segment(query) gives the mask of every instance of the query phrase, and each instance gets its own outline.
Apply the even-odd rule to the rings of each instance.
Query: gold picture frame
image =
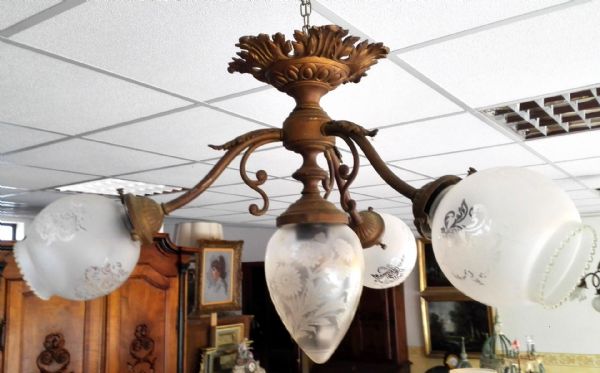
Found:
[[[195,259],[196,263],[196,280],[195,299],[192,314],[202,314],[223,311],[237,310],[241,309],[241,282],[242,278],[241,259],[243,241],[205,240],[198,240],[199,249]]]
[[[235,324],[219,325],[211,327],[211,345],[216,348],[218,348],[227,345],[236,344],[242,343],[245,339],[245,328],[244,323],[237,323]]]
[[[448,290],[455,289],[446,277],[439,266],[435,258],[431,241],[419,238],[417,240],[418,261],[419,275],[419,288],[420,292],[426,292],[432,290]]]
[[[448,353],[460,354],[461,337],[465,338],[466,352],[472,356],[479,356],[485,339],[492,334],[493,328],[494,312],[492,308],[469,298],[455,289],[445,289],[441,290],[431,290],[426,294],[422,294],[420,299],[425,349],[425,355],[435,357],[441,357]]]

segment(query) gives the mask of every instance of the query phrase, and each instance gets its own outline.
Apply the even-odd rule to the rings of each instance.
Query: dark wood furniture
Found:
[[[332,373],[338,372],[393,373],[410,373],[410,366],[407,343],[403,284],[396,287],[384,290],[377,290],[364,288],[356,315],[345,337],[331,359],[323,365],[313,365],[310,370],[313,373],[323,372]]]
[[[142,247],[140,259],[131,276],[124,285],[108,296],[85,302],[70,301],[54,297],[47,302],[37,298],[24,282],[15,263],[11,249],[13,243],[1,243],[0,260],[5,265],[0,284],[0,317],[3,322],[0,373],[42,373],[61,372],[110,373],[133,372],[174,373],[177,369],[177,352],[178,268],[178,255],[162,253],[155,245]]]

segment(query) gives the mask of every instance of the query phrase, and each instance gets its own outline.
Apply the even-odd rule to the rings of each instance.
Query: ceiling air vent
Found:
[[[533,99],[510,103],[499,106],[480,109],[481,112],[503,126],[507,126],[525,139],[529,139],[571,133],[600,128],[600,86],[575,90]]]

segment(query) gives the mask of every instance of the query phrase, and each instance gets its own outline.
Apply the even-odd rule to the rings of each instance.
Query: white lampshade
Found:
[[[361,244],[357,236],[346,224],[305,224],[303,225],[286,225],[277,230],[268,243],[265,260],[265,273],[270,295],[278,314],[291,335],[301,348],[314,362],[323,363],[327,361],[343,338],[355,314],[362,290],[364,266]]]
[[[467,295],[485,304],[496,306],[533,302],[554,306],[565,300],[578,283],[593,253],[591,240],[584,238],[580,217],[575,206],[566,193],[540,174],[525,169],[505,167],[480,171],[466,178],[448,190],[435,210],[432,225],[432,242],[435,256],[442,270],[454,286]]]
[[[65,197],[55,201],[42,210],[34,219],[24,240],[17,243],[14,248],[15,259],[26,282],[38,297],[47,299],[54,295],[73,300],[87,300],[106,295],[121,285],[129,276],[137,263],[140,252],[140,242],[133,241],[125,224],[126,218],[124,208],[118,201],[95,195],[82,194]]]
[[[379,213],[383,220],[385,225],[385,229],[380,242],[385,245],[385,249],[378,244],[368,248],[363,251],[365,264],[365,269],[364,286],[376,289],[382,289],[396,286],[403,282],[412,271],[416,263],[417,253],[416,240],[410,228],[400,219],[392,215],[383,213]]]
[[[220,223],[212,222],[185,222],[176,224],[175,233],[175,243],[180,246],[184,246],[193,247],[197,246],[197,241],[201,239],[208,240],[223,240],[223,228]]]

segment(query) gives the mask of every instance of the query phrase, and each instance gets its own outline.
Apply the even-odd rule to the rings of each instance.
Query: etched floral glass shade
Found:
[[[593,256],[595,233],[587,235],[575,206],[567,194],[540,174],[525,169],[504,167],[481,171],[467,177],[454,186],[449,188],[434,211],[432,227],[432,240],[435,256],[441,268],[452,284],[465,294],[485,304],[497,306],[534,302],[550,307],[560,305],[575,288]]]
[[[106,295],[121,285],[129,276],[136,264],[140,253],[140,243],[132,240],[125,223],[126,218],[124,209],[118,201],[95,195],[80,194],[62,198],[49,205],[38,214],[32,223],[24,240],[17,243],[14,249],[15,259],[26,282],[38,297],[47,299],[54,295],[73,300],[87,300]]]
[[[392,215],[380,213],[385,225],[385,229],[380,242],[385,245],[385,248],[378,244],[364,250],[365,271],[364,286],[376,289],[382,289],[396,286],[403,282],[412,271],[416,263],[417,253],[416,240],[410,228],[400,219]]]
[[[268,243],[265,260],[265,274],[271,298],[280,317],[288,331],[301,348],[314,362],[323,363],[328,360],[344,336],[354,316],[361,295],[364,269],[362,249],[359,239],[348,226],[340,224],[293,224],[284,226],[277,230]]]

